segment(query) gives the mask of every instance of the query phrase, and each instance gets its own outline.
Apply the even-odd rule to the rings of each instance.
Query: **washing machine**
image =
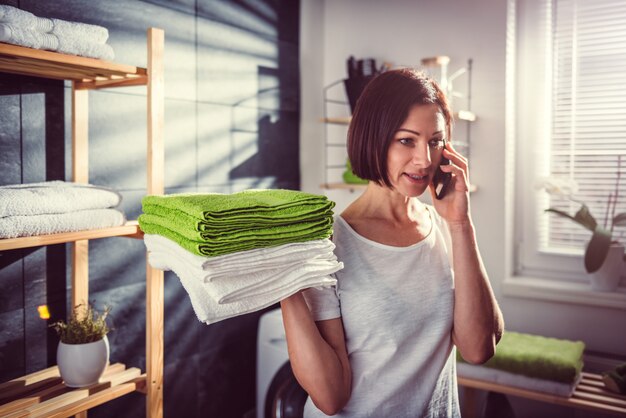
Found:
[[[304,406],[308,396],[295,379],[289,362],[286,339],[280,309],[276,309],[267,312],[261,316],[259,321],[257,349],[257,385],[256,404],[257,418],[301,418]]]

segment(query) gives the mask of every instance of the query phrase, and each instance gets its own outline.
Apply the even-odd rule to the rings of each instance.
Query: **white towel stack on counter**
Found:
[[[88,184],[82,184],[60,181],[0,186],[0,238],[13,238],[67,232],[71,232],[117,226],[124,224],[126,220],[124,214],[114,208],[121,202],[121,195],[113,190]]]
[[[200,321],[209,324],[239,315],[260,310],[273,304],[303,289],[314,287],[326,287],[336,285],[336,279],[330,275],[343,268],[343,263],[339,262],[333,252],[335,245],[328,239],[323,239],[291,243],[272,247],[260,248],[211,257],[206,257],[191,253],[176,243],[160,235],[146,234],[143,239],[149,252],[149,262],[155,268],[173,271],[179,278],[183,286],[189,295],[194,311]]]
[[[8,5],[0,5],[0,42],[4,42],[36,49],[43,49],[68,54],[107,60],[112,60],[115,56],[112,48],[107,42],[109,35],[108,30],[101,26],[69,21],[53,18],[38,17],[31,13]]]

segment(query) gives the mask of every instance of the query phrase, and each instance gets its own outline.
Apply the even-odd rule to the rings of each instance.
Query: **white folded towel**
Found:
[[[106,43],[109,36],[108,29],[101,26],[52,18],[38,17],[31,13],[11,6],[0,5],[0,21],[4,26],[0,31],[0,41],[22,46],[38,49],[46,49],[62,53],[76,55],[105,60],[114,60],[114,53],[112,47]]]
[[[108,29],[102,26],[53,18],[39,17],[30,12],[14,7],[6,5],[0,5],[0,22],[5,23],[9,23],[20,28],[34,30],[43,33],[52,33],[60,38],[74,38],[93,43],[104,44],[108,40],[109,34]]]
[[[204,279],[206,275],[206,271],[195,268],[183,259],[179,259],[180,264],[184,264],[188,275],[203,284],[209,295],[220,304],[242,301],[249,298],[254,298],[267,293],[276,293],[297,283],[307,283],[311,280],[315,281],[322,276],[328,276],[343,268],[343,264],[335,260],[314,259],[287,264],[283,268],[261,269],[251,268],[243,269],[235,274],[223,275],[207,283]],[[167,266],[172,258],[172,254],[160,252],[149,251],[149,261],[152,266]]]
[[[336,285],[336,279],[329,276],[322,276],[294,282],[296,283],[287,284],[282,288],[273,292],[261,293],[253,297],[249,297],[232,303],[220,304],[212,297],[207,289],[210,284],[204,284],[195,277],[188,264],[184,263],[180,258],[170,257],[167,261],[167,265],[160,257],[151,265],[155,268],[173,271],[179,278],[191,301],[192,306],[199,320],[207,324],[211,324],[229,318],[263,309],[276,303],[283,299],[288,297],[301,290],[311,287],[324,287]],[[162,260],[164,264],[159,264]]]
[[[69,54],[110,61],[114,59],[114,52],[112,47],[107,44],[101,44],[84,41],[79,38],[67,37],[58,37],[59,41],[59,45],[57,51],[61,53]]]
[[[575,389],[581,378],[581,374],[575,383],[571,384],[540,379],[526,376],[488,367],[457,362],[457,376],[491,382],[506,386],[510,386],[533,391],[565,397],[571,397]]]
[[[43,33],[50,32],[53,28],[53,23],[51,19],[47,18],[38,17],[31,13],[30,12],[6,5],[0,5],[0,22],[5,22],[21,28],[33,30]]]
[[[177,243],[162,236],[154,234],[146,234],[143,239],[148,250],[170,253],[174,256],[181,258],[194,267],[207,271],[207,281],[211,281],[211,276],[235,271],[249,267],[257,269],[283,267],[290,262],[294,263],[318,257],[330,259],[334,257],[333,252],[335,245],[328,239],[324,239],[293,243],[271,247],[255,249],[227,254],[214,257],[205,257],[194,254],[184,249]]]
[[[0,42],[37,49],[43,49],[56,51],[59,46],[59,41],[56,36],[31,29],[26,29],[14,24],[6,23],[0,23]]]
[[[19,216],[63,213],[89,209],[102,209],[116,207],[121,201],[121,195],[114,190],[94,185],[60,181],[48,181],[50,182],[31,183],[0,186],[0,218],[10,216]]]
[[[80,22],[67,21],[59,19],[51,18],[52,28],[50,32],[57,36],[61,40],[66,39],[74,39],[88,43],[105,44],[109,36],[108,29],[104,27]]]
[[[21,216],[9,216],[0,218],[0,238],[15,238],[20,237],[79,231],[117,226],[125,224],[125,217],[123,213],[114,209],[90,209],[58,214],[52,214]]]

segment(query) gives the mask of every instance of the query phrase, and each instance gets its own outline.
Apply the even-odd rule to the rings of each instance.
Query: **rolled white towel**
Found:
[[[58,36],[60,40],[69,39],[74,39],[89,43],[105,44],[109,36],[108,29],[104,27],[80,22],[67,21],[59,19],[52,18],[52,29],[49,31]]]
[[[57,51],[62,53],[87,57],[111,61],[114,59],[114,53],[113,48],[109,45],[85,41],[79,38],[71,37],[58,37],[59,43]]]
[[[0,22],[5,22],[21,28],[35,30],[44,33],[51,31],[53,27],[53,23],[51,19],[36,16],[30,12],[6,5],[0,5]]]
[[[36,49],[45,49],[55,51],[59,48],[59,41],[56,36],[31,29],[21,27],[15,24],[7,23],[0,23],[0,42],[3,42]]]
[[[11,216],[0,218],[0,238],[12,238],[70,232],[118,226],[125,224],[125,217],[123,213],[114,209],[93,209],[57,214],[34,215],[28,216]]]
[[[0,42],[3,42],[36,49],[44,49],[74,55],[106,60],[114,60],[114,53],[112,47],[107,44],[103,44],[85,41],[79,38],[66,37],[62,38],[50,33],[45,33],[30,29],[25,29],[15,25],[6,23],[0,23]]]
[[[0,186],[0,218],[10,216],[22,216],[61,213],[90,209],[104,209],[118,206],[122,198],[120,194],[114,190],[98,186],[61,181],[48,181],[50,182],[30,183]]]

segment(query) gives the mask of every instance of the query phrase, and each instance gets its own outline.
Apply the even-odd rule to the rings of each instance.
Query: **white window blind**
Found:
[[[585,203],[601,226],[613,213],[607,213],[608,195],[614,192],[618,167],[618,156],[621,156],[621,178],[616,213],[626,212],[626,2],[622,0],[547,0],[550,29],[546,32],[550,38],[547,43],[550,58],[545,66],[551,75],[548,85],[551,92],[547,108],[549,125],[549,146],[545,147],[548,176],[572,178],[578,183],[579,190],[573,197]],[[545,253],[558,253],[584,249],[590,237],[590,232],[570,220],[558,216],[539,213],[550,206],[575,214],[581,204],[543,193],[537,200],[537,219],[539,250]],[[623,243],[626,236],[626,228],[616,227],[615,231]]]

